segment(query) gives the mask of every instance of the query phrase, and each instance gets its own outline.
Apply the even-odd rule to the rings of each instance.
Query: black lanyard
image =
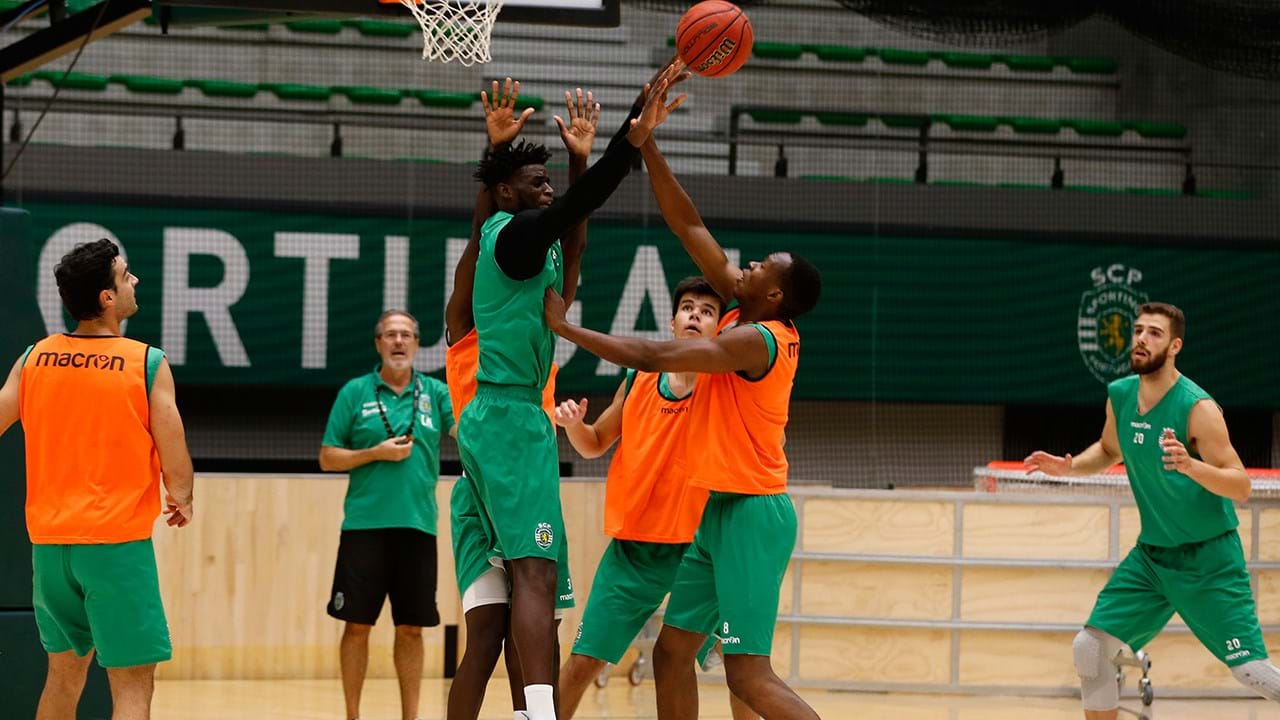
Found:
[[[380,416],[386,432],[388,439],[402,436],[412,439],[413,435],[414,422],[417,415],[420,397],[420,383],[415,377],[414,381],[413,404],[411,411],[410,420],[408,427],[405,432],[399,435],[395,434],[385,411],[385,408],[380,398],[381,384],[375,384],[375,398]]]

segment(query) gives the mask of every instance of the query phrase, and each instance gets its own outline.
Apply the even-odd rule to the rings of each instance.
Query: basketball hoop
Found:
[[[423,60],[446,62],[456,60],[464,66],[491,61],[490,45],[491,35],[496,19],[503,5],[503,0],[397,0],[411,11],[421,27],[423,35]]]

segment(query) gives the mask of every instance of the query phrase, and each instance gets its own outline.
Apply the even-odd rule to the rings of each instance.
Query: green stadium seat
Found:
[[[404,92],[409,96],[418,99],[423,106],[441,108],[469,108],[479,99],[476,93],[453,92],[433,90],[408,90]]]
[[[1059,57],[1054,60],[1060,65],[1067,67],[1074,73],[1107,75],[1117,73],[1119,64],[1116,60],[1108,58],[1091,58]]]
[[[931,58],[929,52],[914,51],[890,48],[881,48],[874,51],[885,64],[907,65],[922,66],[927,65]]]
[[[407,23],[400,23],[374,20],[356,19],[342,21],[344,25],[354,28],[362,35],[373,37],[408,37],[419,30],[418,26]]]
[[[261,90],[273,93],[278,98],[282,100],[289,100],[323,102],[327,102],[333,93],[329,87],[289,83],[263,83],[258,86]]]
[[[870,52],[865,48],[852,47],[833,45],[818,44],[803,46],[806,50],[815,54],[820,61],[829,62],[863,62]]]
[[[520,95],[517,98],[515,109],[521,111],[526,108],[532,108],[536,111],[541,111],[545,104],[544,99],[538,96],[526,95]]]
[[[959,52],[938,52],[933,55],[944,62],[948,67],[960,69],[975,69],[986,70],[991,68],[995,61],[995,56],[986,54]]]
[[[754,122],[765,124],[799,124],[807,113],[796,110],[749,110],[745,112]]]
[[[343,27],[342,21],[336,20],[320,19],[322,20],[307,20],[288,22],[284,24],[291,32],[323,34],[337,34],[341,32]]]
[[[232,31],[255,32],[267,32],[270,28],[269,24],[258,23],[252,24],[242,24],[219,26],[220,30]]]
[[[1066,185],[1063,189],[1069,191],[1086,193],[1107,194],[1113,194],[1123,192],[1123,191],[1113,187],[1096,185]]]
[[[198,88],[206,97],[223,97],[250,98],[256,95],[259,88],[255,84],[218,80],[210,80],[188,79],[184,84],[188,87]]]
[[[940,181],[931,182],[930,185],[940,187],[964,187],[968,188],[977,187],[985,187],[987,186],[983,183],[971,181],[947,180],[938,180]]]
[[[886,177],[872,177],[867,179],[867,182],[872,184],[895,185],[912,185],[916,184],[914,179],[910,178]]]
[[[1063,126],[1073,129],[1078,135],[1085,136],[1118,137],[1124,133],[1125,127],[1123,123],[1110,121],[1069,119],[1061,121]]]
[[[1017,117],[1001,117],[999,121],[1010,126],[1016,133],[1025,134],[1058,134],[1063,126],[1060,121],[1052,119]]]
[[[919,129],[926,126],[930,121],[929,116],[919,115],[895,114],[879,115],[880,120],[886,127],[897,129]]]
[[[771,59],[792,60],[799,59],[804,52],[804,46],[797,44],[762,42],[755,42],[752,48],[752,55],[757,57]]]
[[[1177,123],[1147,122],[1128,122],[1125,127],[1136,132],[1141,136],[1145,138],[1170,139],[1183,139],[1187,133],[1185,126]]]
[[[184,88],[183,81],[169,78],[141,75],[116,74],[109,77],[109,82],[125,86],[130,92],[144,94],[160,94],[173,95],[180,94]]]
[[[18,76],[7,82],[7,86],[18,87],[28,86],[33,82],[34,78],[33,74],[28,73],[23,75]]]
[[[399,162],[425,164],[449,164],[449,162],[445,160],[432,158],[408,157],[402,157],[398,158],[395,158],[395,162]]]
[[[61,71],[38,71],[33,74],[34,79],[44,80],[55,86],[60,85],[65,89],[84,90],[105,90],[108,83],[107,76],[85,73],[74,73],[65,74]]]
[[[1053,58],[1042,56],[1014,55],[1003,55],[998,57],[999,61],[1006,65],[1010,70],[1030,72],[1052,72],[1055,66],[1055,62]]]
[[[859,113],[843,112],[816,112],[814,115],[820,124],[827,125],[857,127],[866,126],[871,116]]]
[[[1052,190],[1052,186],[1041,184],[1011,182],[997,183],[996,187],[1003,189],[1036,190]]]
[[[403,98],[401,91],[362,86],[334,86],[333,91],[346,97],[350,102],[358,104],[398,105]]]
[[[1196,197],[1219,199],[1246,200],[1251,200],[1255,197],[1252,193],[1237,191],[1205,189],[1196,191]]]
[[[817,182],[827,182],[842,183],[856,182],[860,181],[856,178],[846,176],[815,174],[808,174],[806,175],[801,175],[798,179]]]
[[[933,116],[934,121],[945,124],[955,131],[982,132],[993,132],[999,128],[999,118],[988,116],[956,115],[943,114]]]
[[[1183,194],[1180,190],[1165,188],[1126,188],[1125,192],[1136,195],[1151,196],[1180,196]]]

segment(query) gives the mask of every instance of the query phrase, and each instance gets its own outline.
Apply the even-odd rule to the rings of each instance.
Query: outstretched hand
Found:
[[[1072,468],[1072,456],[1068,454],[1062,457],[1052,455],[1042,451],[1036,451],[1024,459],[1024,468],[1028,474],[1038,471],[1051,476],[1067,476]]]
[[[647,83],[642,93],[644,100],[644,106],[638,118],[634,119],[628,132],[628,141],[635,147],[640,147],[648,140],[654,129],[668,118],[687,98],[687,94],[681,94],[668,104],[668,94],[672,87],[688,79],[691,75],[685,69],[684,63],[676,59],[659,74],[656,83]]]
[[[591,153],[600,112],[600,105],[594,101],[593,93],[589,91],[584,95],[581,88],[576,89],[576,103],[573,95],[568,91],[564,92],[567,111],[568,123],[558,115],[553,117],[559,128],[562,140],[570,156],[585,161]]]
[[[563,298],[552,288],[548,287],[544,294],[544,319],[549,329],[558,334],[566,323],[566,308]]]
[[[491,95],[482,90],[480,95],[485,116],[486,128],[491,148],[512,143],[521,131],[525,123],[534,112],[534,108],[528,107],[517,117],[515,113],[516,101],[519,94],[520,84],[507,77],[504,82],[500,94],[498,80],[493,80]]]

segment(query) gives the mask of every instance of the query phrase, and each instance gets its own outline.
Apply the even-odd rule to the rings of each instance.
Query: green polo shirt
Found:
[[[439,454],[440,438],[453,426],[453,416],[447,386],[439,380],[417,373],[402,393],[396,394],[385,384],[376,367],[373,371],[350,381],[341,389],[330,413],[322,445],[355,450],[372,448],[389,438],[378,408],[379,395],[394,434],[402,435],[413,421],[414,446],[410,456],[400,462],[375,461],[352,469],[344,506],[343,530],[394,528],[412,528],[436,535],[438,511],[435,494],[440,468]],[[415,382],[419,387],[419,409],[412,408]],[[382,388],[376,397],[375,388]]]

